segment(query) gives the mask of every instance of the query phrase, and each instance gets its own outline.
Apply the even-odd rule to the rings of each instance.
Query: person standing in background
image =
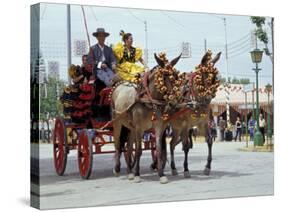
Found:
[[[254,133],[255,125],[255,121],[252,117],[251,115],[249,122],[248,121],[248,126],[250,137],[250,141],[253,141],[254,139]]]
[[[226,125],[226,121],[222,118],[224,117],[220,116],[219,125],[220,132],[221,136],[221,141],[224,141],[225,137],[224,139],[224,136]]]
[[[240,116],[239,118],[238,116],[235,124],[236,130],[235,141],[237,141],[237,137],[239,136],[239,141],[241,141],[242,126],[242,124],[240,120]]]
[[[263,139],[263,145],[265,142],[265,128],[266,124],[265,120],[262,113],[261,115],[260,113],[259,120],[259,124],[260,132],[262,133]]]
[[[214,120],[212,120],[214,119],[210,120],[209,124],[211,135],[212,140],[213,138],[213,143],[215,141],[216,137],[216,124]]]

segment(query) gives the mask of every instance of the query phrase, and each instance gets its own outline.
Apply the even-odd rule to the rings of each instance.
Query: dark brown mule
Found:
[[[196,125],[201,127],[201,131],[205,136],[206,142],[208,146],[208,152],[207,163],[204,170],[204,174],[209,175],[210,173],[212,157],[212,147],[213,141],[211,138],[210,131],[208,125],[209,120],[213,118],[212,111],[210,107],[210,102],[214,96],[213,92],[203,96],[198,94],[199,92],[193,75],[189,79],[189,91],[193,91],[188,94],[193,94],[193,97],[189,97],[184,101],[189,101],[194,100],[197,104],[196,109],[192,110],[190,108],[187,112],[182,114],[175,119],[171,119],[170,123],[173,129],[172,139],[170,143],[171,165],[172,175],[178,174],[175,166],[174,157],[174,151],[175,147],[178,143],[182,142],[184,154],[184,177],[190,177],[188,166],[188,153],[191,146],[191,137],[189,134],[189,129]],[[219,60],[221,53],[219,53],[212,59],[210,58],[210,54],[207,52],[202,59],[200,66],[206,67],[210,65],[214,66],[217,61]],[[218,83],[217,76],[218,73],[210,73],[206,72],[202,74],[203,81],[206,81],[209,76],[212,84]]]

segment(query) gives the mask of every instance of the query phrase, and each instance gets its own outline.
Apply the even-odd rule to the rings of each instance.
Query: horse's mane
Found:
[[[158,65],[154,66],[150,71],[150,73],[153,73],[156,69],[156,68],[160,66]]]
[[[153,77],[156,72],[154,71],[160,66],[158,65],[154,66],[149,72],[150,72],[149,76],[149,80]]]

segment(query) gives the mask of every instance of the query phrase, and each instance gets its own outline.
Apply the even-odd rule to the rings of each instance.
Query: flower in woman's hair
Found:
[[[122,30],[121,29],[119,35],[123,37],[125,34],[126,33]]]

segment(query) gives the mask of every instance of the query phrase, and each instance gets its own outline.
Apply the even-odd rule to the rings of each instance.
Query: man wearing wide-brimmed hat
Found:
[[[98,40],[98,43],[92,46],[91,45],[89,56],[89,63],[93,65],[94,70],[94,74],[102,81],[103,81],[106,86],[110,86],[111,85],[111,81],[114,76],[115,75],[113,70],[115,70],[116,66],[116,60],[111,47],[105,45],[105,40],[109,35],[108,31],[107,33],[104,28],[97,28],[96,33],[95,31],[92,35]]]

